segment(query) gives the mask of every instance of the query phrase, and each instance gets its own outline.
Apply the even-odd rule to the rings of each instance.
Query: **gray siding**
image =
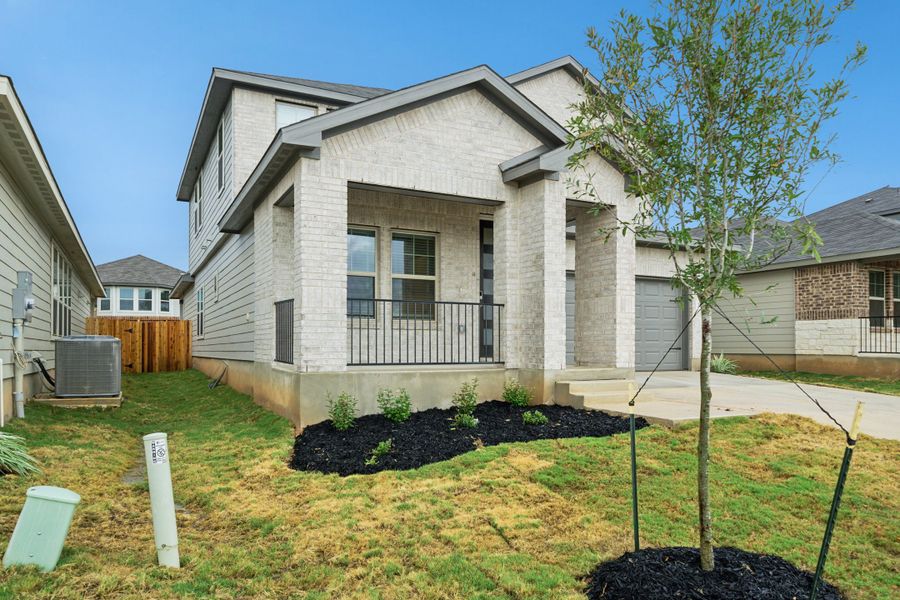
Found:
[[[253,249],[254,234],[252,223],[239,235],[231,234],[214,256],[195,276],[195,283],[187,295],[183,307],[182,317],[192,321],[193,341],[193,356],[252,361],[254,357],[254,287],[255,283]],[[197,336],[196,305],[196,295],[200,288],[204,289],[205,332],[202,338]],[[218,295],[213,290],[213,281],[218,276]]]
[[[741,298],[723,298],[719,305],[733,321],[766,352],[777,354],[795,354],[795,298],[793,269],[741,275],[740,281],[745,293]],[[712,348],[715,353],[754,354],[759,353],[732,326],[720,318],[713,318]],[[772,323],[763,323],[773,318],[777,319]]]
[[[4,363],[2,377],[6,379],[13,377],[11,343],[12,336],[11,311],[12,291],[17,285],[17,271],[26,270],[33,273],[33,289],[36,305],[32,322],[26,325],[25,349],[40,352],[51,369],[55,365],[50,319],[51,295],[50,262],[52,237],[46,225],[39,219],[25,202],[23,193],[4,166],[0,163],[0,358]],[[73,269],[73,293],[72,334],[84,333],[85,321],[90,311],[90,295],[84,283]],[[29,368],[29,373],[38,371],[32,364]]]

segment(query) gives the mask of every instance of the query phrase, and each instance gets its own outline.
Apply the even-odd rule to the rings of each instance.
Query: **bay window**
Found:
[[[138,310],[142,312],[152,312],[153,308],[153,288],[139,288],[138,293]]]
[[[170,313],[170,291],[166,290],[160,290],[160,313]]]
[[[100,312],[107,312],[111,310],[111,300],[112,302],[111,293],[111,289],[108,287],[104,287],[104,293],[105,297],[99,299],[99,303],[98,307]]]
[[[119,288],[119,311],[134,311],[134,288]]]

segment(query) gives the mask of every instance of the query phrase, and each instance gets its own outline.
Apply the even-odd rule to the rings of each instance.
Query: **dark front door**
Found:
[[[489,305],[480,307],[480,315],[479,356],[483,359],[493,359],[495,354],[494,350],[494,312],[492,304],[494,303],[494,267],[493,222],[481,220],[479,225],[480,233],[480,301],[482,305]]]

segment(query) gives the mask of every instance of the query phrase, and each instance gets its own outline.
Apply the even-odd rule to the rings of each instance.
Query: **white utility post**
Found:
[[[155,541],[160,566],[180,568],[174,499],[166,433],[152,433],[143,437]]]

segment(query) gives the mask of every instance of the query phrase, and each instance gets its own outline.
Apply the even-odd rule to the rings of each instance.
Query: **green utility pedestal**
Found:
[[[77,493],[63,488],[48,486],[38,486],[27,489],[25,504],[21,512],[3,559],[4,568],[14,565],[35,565],[45,572],[53,570],[58,562],[75,509],[81,498]]]

